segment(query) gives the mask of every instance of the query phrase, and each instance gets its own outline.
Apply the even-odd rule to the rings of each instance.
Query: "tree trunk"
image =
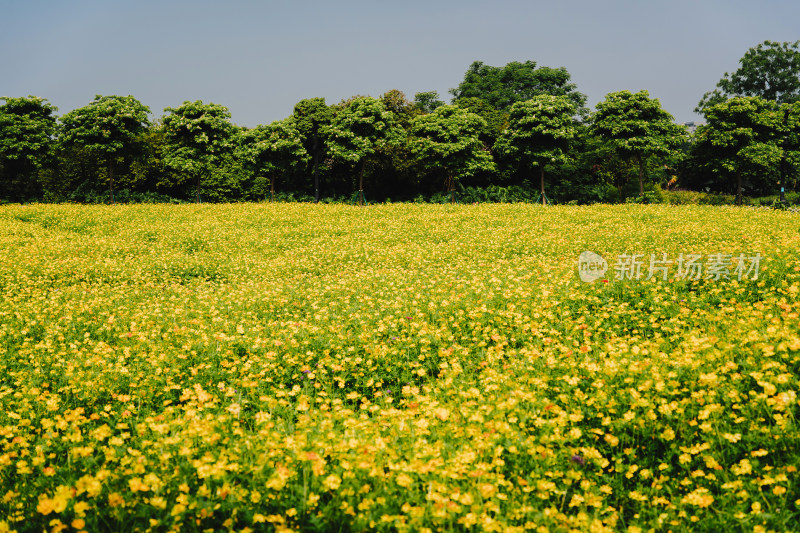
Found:
[[[315,136],[312,150],[314,155],[313,156],[313,168],[312,170],[314,183],[315,193],[315,203],[319,203],[319,181],[318,170],[319,150],[318,148],[319,140],[317,136]]]
[[[274,182],[275,180],[273,175],[270,179],[271,185],[271,202],[273,202],[274,204],[275,192]]]
[[[644,169],[645,163],[642,157],[638,157],[639,169],[639,177],[640,193],[640,197],[643,197],[644,193],[643,184]]]
[[[781,148],[780,176],[779,187],[779,199],[782,205],[785,201],[785,196],[784,187],[786,182],[787,168],[787,147],[788,135],[785,134],[782,139]],[[787,125],[790,117],[790,110],[788,107],[785,111],[784,120],[784,129]]]
[[[359,205],[362,206],[364,205],[363,181],[365,162],[364,164],[363,160],[360,166],[359,177]]]
[[[617,185],[619,200],[620,203],[624,203],[623,193],[623,189],[622,185]]]
[[[453,204],[455,203],[455,195],[454,180],[452,174],[448,173],[448,190],[450,194],[450,203]]]
[[[540,191],[542,199],[542,206],[546,206],[545,186],[544,185],[544,174],[545,174],[543,165],[540,165]]]
[[[200,198],[200,192],[201,176],[198,172],[196,184],[196,203],[200,203],[201,199]]]
[[[109,183],[109,195],[110,203],[113,204],[115,203],[114,196],[114,174],[113,161],[109,161],[108,165]]]
[[[737,176],[737,186],[736,201],[736,205],[741,205],[742,203],[742,180],[741,173],[737,173],[736,178]]]

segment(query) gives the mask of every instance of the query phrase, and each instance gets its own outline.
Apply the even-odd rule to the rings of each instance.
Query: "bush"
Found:
[[[529,203],[536,202],[539,195],[538,191],[528,186],[520,185],[512,185],[507,187],[503,187],[498,185],[490,185],[486,187],[466,187],[459,191],[457,197],[460,202],[465,203]],[[449,202],[449,194],[447,196]]]
[[[663,190],[662,195],[665,203],[672,205],[734,205],[736,196],[685,190]]]
[[[753,204],[761,206],[775,206],[780,204],[780,195],[771,195],[769,196],[761,197],[753,199]],[[795,206],[800,205],[800,193],[796,192],[790,192],[784,194],[784,204],[787,206]]]

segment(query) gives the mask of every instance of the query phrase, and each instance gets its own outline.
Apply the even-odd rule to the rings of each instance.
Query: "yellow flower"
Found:
[[[722,437],[732,443],[735,443],[741,440],[742,436],[740,433],[732,434],[728,433],[724,433]]]
[[[43,495],[39,497],[39,501],[37,506],[37,510],[40,514],[47,515],[52,512],[61,513],[66,510],[69,501],[72,496],[72,488],[65,486],[59,486],[56,490],[55,495],[51,498]]]
[[[340,485],[342,480],[339,476],[332,474],[327,476],[323,482],[323,486],[331,491],[335,491]]]
[[[73,511],[77,516],[81,517],[85,516],[87,509],[88,511],[91,507],[87,502],[79,501],[73,505]]]
[[[37,510],[40,514],[47,515],[54,511],[54,503],[52,499],[48,497],[44,496],[40,496],[39,501],[37,506]]]
[[[149,491],[150,487],[144,483],[141,478],[132,478],[128,480],[129,489],[133,492],[142,492]]]
[[[742,459],[738,464],[731,466],[731,470],[736,476],[750,474],[752,471],[752,466],[748,459]]]
[[[682,498],[681,502],[703,508],[710,506],[714,501],[714,497],[709,493],[708,489],[700,487]]]
[[[396,483],[400,486],[406,488],[413,484],[413,478],[404,473],[399,473],[396,478]]]
[[[85,492],[90,498],[96,497],[102,490],[102,485],[98,479],[90,475],[85,475],[76,481],[76,490],[79,495]]]

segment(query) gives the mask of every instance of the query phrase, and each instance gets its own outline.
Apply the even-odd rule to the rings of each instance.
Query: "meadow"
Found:
[[[123,206],[31,205],[0,208],[0,531],[506,531],[800,531],[800,444],[798,390],[800,367],[800,214],[753,208],[647,205],[548,207],[529,205],[387,205],[235,204]],[[722,274],[681,278],[676,268],[680,254],[731,258]],[[610,264],[606,276],[586,284],[578,276],[578,256],[586,250],[602,255]],[[643,254],[641,279],[615,279],[618,257]],[[647,275],[650,254],[674,261],[667,277]],[[761,258],[757,271],[740,269],[739,256]]]

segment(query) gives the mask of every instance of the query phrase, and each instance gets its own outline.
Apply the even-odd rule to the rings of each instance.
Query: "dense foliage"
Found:
[[[418,92],[410,102],[399,90],[391,90],[377,98],[358,96],[329,106],[322,97],[300,100],[287,118],[249,130],[232,124],[229,109],[216,103],[186,102],[151,122],[148,108],[130,96],[99,96],[87,106],[64,114],[56,124],[55,108],[40,97],[0,97],[0,201],[215,201],[238,201],[264,198],[313,201],[442,201],[499,197],[490,191],[514,189],[513,197],[525,200],[544,199],[544,171],[549,177],[548,198],[557,203],[644,200],[666,187],[751,196],[798,191],[800,172],[800,54],[797,43],[766,42],[746,52],[740,70],[726,77],[700,102],[707,124],[692,138],[648,92],[613,91],[591,112],[566,69],[541,66],[532,61],[511,62],[501,68],[474,61],[446,105],[435,91]],[[751,111],[720,116],[725,106],[734,107],[746,97]],[[768,125],[769,133],[739,134],[754,124]],[[556,110],[535,114],[535,108]]]
[[[698,105],[697,110],[701,111],[711,105],[718,104],[729,98],[736,96],[756,96],[779,103],[790,103],[800,100],[800,41],[779,43],[768,40],[748,50],[740,60],[740,67],[733,74],[725,73],[714,90],[705,94]]]
[[[229,531],[707,531],[712,532],[795,531],[800,520],[800,338],[797,327],[800,308],[800,220],[795,212],[690,206],[385,205],[368,207],[276,203],[160,206],[0,205],[0,504],[0,531],[38,532]],[[608,276],[588,284],[579,280],[578,256],[588,249],[608,259]],[[703,270],[686,276],[689,263]]]

